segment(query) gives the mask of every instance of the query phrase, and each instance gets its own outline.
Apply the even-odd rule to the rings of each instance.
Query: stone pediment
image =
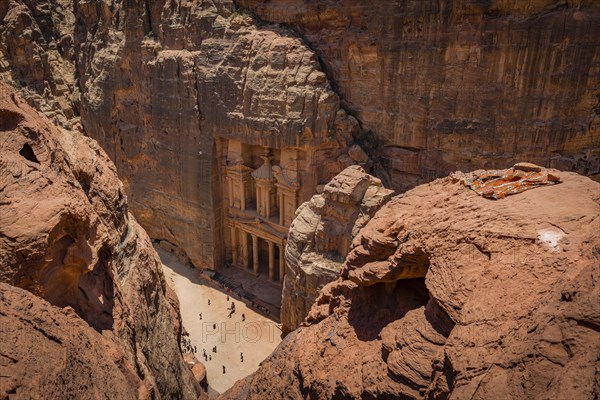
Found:
[[[248,173],[254,171],[249,167],[241,163],[236,163],[227,167],[228,171],[229,171],[237,173]]]
[[[284,171],[280,166],[277,165],[272,167],[272,170],[276,180],[277,180],[277,185],[284,188],[294,191],[300,189],[300,184],[297,179],[294,179],[287,176]]]
[[[252,176],[257,180],[261,180],[274,181],[274,177],[270,163],[264,163],[264,164],[253,172],[252,171]]]

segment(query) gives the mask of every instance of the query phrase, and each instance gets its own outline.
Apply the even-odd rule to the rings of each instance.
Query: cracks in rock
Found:
[[[147,34],[150,34],[155,35],[152,24],[152,17],[149,4],[148,5],[148,1],[144,1],[144,7],[146,14],[147,23],[148,25]]]
[[[578,325],[592,330],[598,333],[600,333],[600,324],[595,323],[591,321],[581,320],[576,320],[576,321]]]

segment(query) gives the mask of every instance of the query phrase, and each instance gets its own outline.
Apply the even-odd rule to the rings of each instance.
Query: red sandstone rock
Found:
[[[236,5],[249,9],[265,21],[283,23],[299,32],[321,61],[345,108],[360,121],[362,127],[373,131],[385,139],[383,157],[393,188],[403,190],[458,170],[503,168],[523,160],[528,160],[540,165],[600,177],[598,94],[598,38],[600,34],[600,1],[513,0],[499,1],[458,0],[441,2],[437,0],[343,0],[331,2],[296,0],[238,0]]]
[[[91,398],[105,395],[112,398],[196,398],[200,390],[183,361],[179,347],[181,328],[177,299],[168,291],[157,255],[148,237],[128,211],[127,201],[113,165],[96,142],[75,132],[60,130],[36,112],[7,85],[0,83],[0,280],[2,284],[2,339],[0,345],[3,396],[13,393],[20,398]],[[7,285],[27,289],[28,293]]]
[[[596,54],[600,10],[598,1],[564,2],[549,0],[472,1],[341,1],[327,4],[294,0],[268,1],[257,0],[173,1],[92,1],[47,0],[33,1],[11,0],[0,4],[0,77],[27,86],[21,90],[30,103],[64,126],[78,123],[75,113],[79,111],[87,134],[99,141],[117,166],[130,200],[130,208],[152,237],[173,244],[198,267],[218,268],[225,261],[222,243],[228,235],[221,223],[226,213],[220,208],[227,200],[222,190],[225,141],[230,138],[252,145],[299,147],[304,153],[298,163],[302,180],[299,203],[309,200],[319,186],[356,161],[345,153],[362,131],[371,130],[386,141],[384,148],[374,152],[383,162],[368,161],[387,187],[404,190],[457,169],[502,168],[524,158],[543,165],[596,176],[600,171]],[[362,164],[366,157],[354,146],[351,155]],[[259,19],[237,6],[250,9]]]
[[[221,398],[427,398],[434,399],[457,398],[493,399],[592,398],[598,395],[600,343],[600,184],[579,175],[551,170],[563,182],[558,185],[537,188],[496,201],[481,197],[451,177],[420,186],[392,200],[379,210],[355,238],[339,279],[325,286],[307,318],[307,325],[291,333],[253,376],[239,383]]]
[[[349,251],[352,240],[378,209],[392,197],[393,191],[383,188],[380,180],[369,175],[359,166],[351,166],[342,171],[323,188],[322,194],[313,196],[311,200],[300,206],[290,228],[286,250],[286,260],[287,272],[282,293],[281,312],[282,331],[289,332],[297,328],[307,315],[323,286],[337,278],[345,255]]]

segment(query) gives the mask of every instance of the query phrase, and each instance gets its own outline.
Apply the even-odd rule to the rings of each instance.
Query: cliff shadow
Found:
[[[370,341],[378,339],[382,329],[393,321],[403,318],[408,311],[424,306],[429,302],[429,294],[425,285],[425,278],[399,280],[391,283],[379,283],[369,286],[361,287],[353,292],[352,303],[348,313],[348,322],[353,328],[358,339],[362,341]]]

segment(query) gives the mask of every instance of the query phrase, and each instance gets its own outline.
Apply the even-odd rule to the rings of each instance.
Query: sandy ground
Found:
[[[202,283],[197,271],[185,266],[172,254],[159,250],[159,254],[163,263],[163,269],[168,283],[175,291],[178,297],[184,326],[188,333],[192,343],[197,349],[196,357],[206,366],[208,383],[215,390],[222,393],[231,387],[237,381],[256,371],[259,365],[281,342],[279,325],[249,308],[242,302],[231,298],[227,301],[227,294]],[[233,300],[236,312],[228,319],[229,309]],[[213,360],[204,361],[203,348]],[[211,350],[217,345],[217,353]],[[239,353],[243,353],[243,363]],[[198,316],[202,312],[202,321]],[[246,316],[242,323],[242,314]],[[223,365],[227,373],[223,374]]]

